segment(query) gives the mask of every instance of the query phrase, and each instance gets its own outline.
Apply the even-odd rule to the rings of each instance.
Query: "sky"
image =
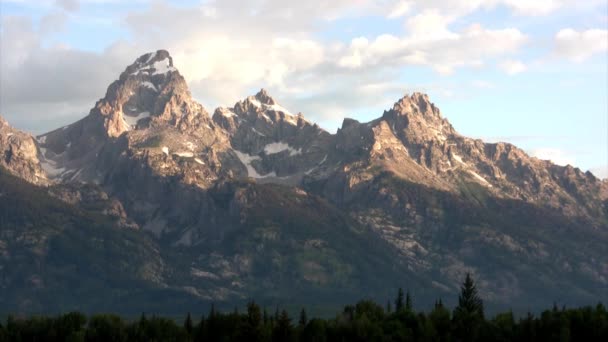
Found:
[[[300,112],[332,133],[338,129],[345,116],[366,122],[379,116],[401,97],[414,91],[425,92],[461,134],[490,142],[503,141],[515,144],[532,155],[562,165],[571,164],[605,179],[608,173],[608,0],[300,0],[176,0],[0,0],[0,113],[15,127],[37,134],[68,124],[86,115],[114,79],[140,55],[160,49],[168,50],[181,74],[186,78],[193,96],[211,112],[218,106],[229,106],[263,88],[291,112]]]

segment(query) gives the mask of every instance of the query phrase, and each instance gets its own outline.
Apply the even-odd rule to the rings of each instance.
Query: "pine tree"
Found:
[[[477,289],[475,284],[469,272],[468,274],[467,272],[465,280],[461,288],[461,293],[459,296],[459,303],[456,309],[462,311],[475,315],[483,319],[484,315],[483,301],[481,299],[478,295]]]
[[[247,304],[247,319],[240,332],[243,335],[238,340],[245,340],[253,342],[260,341],[262,340],[262,315],[260,307],[252,301]]]
[[[212,318],[210,317],[215,317],[216,312],[215,309],[214,303],[212,303],[210,310],[209,317]]]
[[[387,300],[386,309],[387,314],[390,314],[392,310],[391,305],[391,304],[390,300]]]
[[[434,309],[429,313],[428,317],[430,322],[432,326],[433,333],[432,340],[437,341],[450,341],[451,324],[450,313],[444,306],[441,299],[435,302]]]
[[[187,316],[184,322],[184,328],[186,332],[189,336],[192,336],[193,330],[193,323],[192,321],[190,311],[189,313],[188,311]]]
[[[459,301],[458,305],[454,310],[453,321],[454,319],[456,337],[460,340],[465,341],[475,341],[478,337],[481,324],[484,322],[484,314],[483,303],[481,299],[478,295],[476,286],[469,272],[467,274],[465,280],[461,288],[461,292],[459,296]]]
[[[264,307],[263,312],[263,324],[266,325],[268,324],[269,320],[268,312],[267,311],[266,307]]]
[[[205,315],[202,315],[200,319],[199,324],[196,326],[195,331],[193,338],[194,341],[205,341],[206,339],[206,322]]]
[[[277,321],[277,323],[273,332],[273,341],[291,341],[292,331],[291,320],[285,310],[282,310],[280,315]]]
[[[215,305],[212,304],[207,321],[205,335],[204,335],[208,340],[212,341],[217,340],[221,337],[220,324],[219,319],[220,313],[215,309]]]
[[[306,312],[304,308],[303,307],[300,313],[299,324],[299,326],[303,327],[307,325],[308,321]]]
[[[406,294],[405,308],[406,310],[411,312],[413,310],[413,306],[411,297],[409,291],[409,289]]]
[[[399,288],[397,297],[395,301],[395,310],[396,312],[400,312],[403,308],[404,304],[404,296],[402,288]]]

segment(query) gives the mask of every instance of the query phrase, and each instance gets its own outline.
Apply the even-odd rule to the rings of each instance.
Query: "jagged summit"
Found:
[[[194,167],[209,169],[194,176],[195,169],[181,170],[177,159],[173,165],[164,160],[157,171],[163,175],[171,168],[193,180],[205,179],[201,186],[209,186],[215,180],[230,174],[236,178],[253,174],[277,176],[263,178],[268,182],[291,177],[293,185],[308,177],[327,178],[329,174],[352,162],[359,163],[360,172],[369,172],[360,165],[379,166],[405,179],[439,189],[457,192],[462,181],[477,183],[496,196],[523,199],[533,202],[549,199],[552,194],[569,202],[572,208],[576,207],[576,197],[551,177],[571,177],[559,174],[560,168],[536,162],[523,152],[504,144],[488,144],[459,135],[426,93],[414,92],[403,96],[379,118],[368,123],[346,118],[337,134],[333,135],[282,106],[264,88],[229,107],[218,107],[211,118],[202,106],[192,98],[186,82],[176,69],[168,50],[160,50],[139,56],[108,88],[106,96],[98,101],[88,116],[81,121],[41,136],[38,142],[42,150],[41,161],[53,166],[62,179],[102,179],[93,163],[99,160],[98,153],[121,137],[130,142],[128,148],[143,154],[190,156],[199,160]],[[576,182],[585,182],[575,175]]]
[[[263,87],[254,97],[263,104],[270,105],[274,105],[278,103],[268,94],[268,93]]]
[[[437,118],[442,118],[439,110],[430,100],[428,94],[417,92],[411,94],[407,94],[396,102],[393,106],[392,110],[402,115],[407,114],[421,114],[425,116]]]
[[[308,296],[329,287],[336,292],[324,292],[323,299],[349,292],[386,291],[386,285],[412,280],[435,298],[453,291],[446,284],[454,284],[464,272],[472,271],[490,284],[483,289],[490,299],[529,304],[529,299],[559,299],[565,288],[585,300],[598,297],[606,287],[608,256],[603,252],[608,241],[608,184],[571,167],[562,167],[528,156],[524,151],[506,143],[490,144],[458,134],[424,93],[407,94],[375,120],[364,123],[345,118],[342,128],[333,135],[283,108],[264,88],[229,107],[217,108],[211,120],[202,106],[191,97],[187,84],[174,66],[168,52],[161,50],[137,58],[82,120],[34,138],[9,128],[0,117],[0,177],[5,169],[30,182],[40,184],[54,183],[50,190],[60,199],[97,214],[116,217],[119,222],[133,222],[158,245],[139,245],[130,239],[129,254],[108,254],[108,244],[100,245],[103,265],[116,266],[116,260],[145,260],[146,265],[128,272],[147,277],[142,281],[156,291],[160,287],[212,301],[251,297],[258,290],[297,298],[296,290]],[[40,284],[58,284],[43,298],[45,302],[72,282],[70,274],[61,270],[59,281],[42,277]],[[33,252],[22,254],[38,256],[38,251],[54,251],[61,243],[49,234]],[[35,268],[12,281],[15,289],[46,273]],[[81,230],[74,243],[99,243],[89,238],[89,229]],[[89,249],[66,247],[90,260]],[[134,282],[129,281],[125,296],[152,298],[129,290]],[[1,244],[11,248],[31,239],[17,236],[15,242]],[[0,268],[14,265],[14,259],[0,259]],[[27,298],[16,291],[4,291],[6,297]],[[40,260],[67,260],[58,253]],[[358,282],[362,279],[378,279],[378,286]],[[546,283],[526,283],[521,279],[546,279]],[[258,272],[255,265],[269,265],[269,272]],[[2,187],[0,199],[14,200]],[[74,265],[61,263],[57,270],[74,269]],[[118,230],[103,229],[105,239]],[[80,294],[98,293],[97,286]],[[386,275],[403,275],[403,279],[391,279]],[[149,259],[158,262],[158,268],[147,263]],[[109,289],[111,299],[117,290]],[[116,274],[111,267],[105,274]]]
[[[150,52],[143,55],[136,59],[134,63],[128,66],[122,76],[139,75],[139,74],[156,75],[164,74],[177,71],[177,70],[173,65],[173,59],[167,50],[159,50],[155,52]]]

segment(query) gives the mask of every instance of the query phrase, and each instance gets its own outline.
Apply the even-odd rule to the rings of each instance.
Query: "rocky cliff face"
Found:
[[[212,116],[192,98],[186,84],[167,51],[161,50],[141,56],[121,74],[83,120],[32,139],[0,122],[0,150],[4,151],[3,166],[31,183],[55,185],[45,191],[68,204],[99,212],[120,228],[134,228],[141,234],[151,234],[162,250],[163,285],[205,300],[224,300],[274,291],[288,297],[298,291],[332,296],[349,281],[356,281],[348,293],[361,298],[364,287],[382,292],[381,285],[415,279],[418,289],[433,299],[454,293],[463,273],[470,270],[482,280],[482,291],[493,303],[536,302],[543,306],[566,287],[573,301],[594,300],[608,283],[608,259],[602,249],[608,241],[608,183],[571,166],[562,167],[528,156],[524,151],[508,143],[489,144],[460,135],[424,93],[405,95],[377,119],[365,124],[348,118],[335,135],[306,120],[301,113],[293,114],[263,89],[229,107],[216,108]],[[379,283],[355,279],[378,278]],[[400,276],[386,276],[397,268]]]
[[[345,120],[342,128],[336,136],[337,144],[345,155],[361,155],[351,162],[340,177],[355,177],[350,182],[358,183],[362,177],[369,180],[379,171],[389,171],[399,178],[436,189],[462,194],[463,184],[474,184],[483,188],[489,196],[518,200],[557,210],[568,216],[591,217],[605,219],[606,183],[591,174],[570,166],[563,167],[529,156],[522,150],[508,143],[497,143],[491,144],[465,137],[457,133],[426,95],[416,93],[404,97],[378,119],[364,124],[351,120]]]
[[[0,116],[0,164],[10,172],[34,184],[43,185],[48,184],[47,176],[49,169],[45,172],[42,168],[39,158],[39,150],[32,136],[26,133],[17,130],[13,128]]]

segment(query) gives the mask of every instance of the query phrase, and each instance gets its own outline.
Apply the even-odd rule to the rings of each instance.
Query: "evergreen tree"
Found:
[[[450,313],[444,306],[441,299],[437,303],[436,301],[434,308],[428,316],[433,331],[432,340],[437,341],[449,341],[450,339],[451,322],[450,317]]]
[[[395,301],[395,310],[396,312],[400,312],[403,308],[404,304],[404,296],[402,288],[399,288],[397,297]]]
[[[290,341],[292,337],[292,331],[291,320],[285,310],[282,311],[277,321],[277,323],[273,332],[273,341],[278,342],[286,341]]]
[[[246,321],[243,328],[241,332],[241,338],[238,340],[243,340],[250,341],[254,342],[262,340],[262,315],[260,307],[254,302],[252,301],[247,304],[247,312]]]
[[[204,315],[202,315],[200,319],[199,324],[196,326],[193,338],[194,341],[205,341],[206,339],[206,320]]]
[[[268,313],[266,308],[264,306],[263,313],[263,324],[266,325],[269,323],[269,318]]]
[[[299,324],[299,326],[304,327],[308,322],[308,320],[306,312],[304,308],[303,307],[300,313]]]
[[[8,341],[8,335],[5,328],[3,326],[1,321],[0,324],[0,341]]]
[[[467,272],[465,280],[461,288],[461,292],[459,296],[459,303],[456,309],[476,315],[483,319],[484,315],[483,300],[479,297],[476,286],[469,272],[468,274]]]
[[[193,332],[193,324],[190,312],[188,312],[186,318],[184,322],[184,328],[188,336],[192,336]]]
[[[409,291],[409,289],[406,294],[405,309],[408,311],[413,311],[413,307],[412,300]]]
[[[454,310],[453,318],[454,322],[456,336],[458,340],[467,341],[475,341],[479,336],[480,327],[484,321],[484,314],[483,303],[481,299],[478,295],[476,286],[469,272],[467,274],[465,280],[461,287],[461,292],[459,296],[458,305]]]
[[[221,314],[216,310],[214,304],[212,304],[209,315],[207,320],[206,329],[206,333],[205,335],[208,340],[213,341],[219,340],[221,337],[221,324],[220,319]]]
[[[387,300],[386,307],[386,313],[389,314],[390,314],[392,310],[391,305],[391,304],[390,300]]]

